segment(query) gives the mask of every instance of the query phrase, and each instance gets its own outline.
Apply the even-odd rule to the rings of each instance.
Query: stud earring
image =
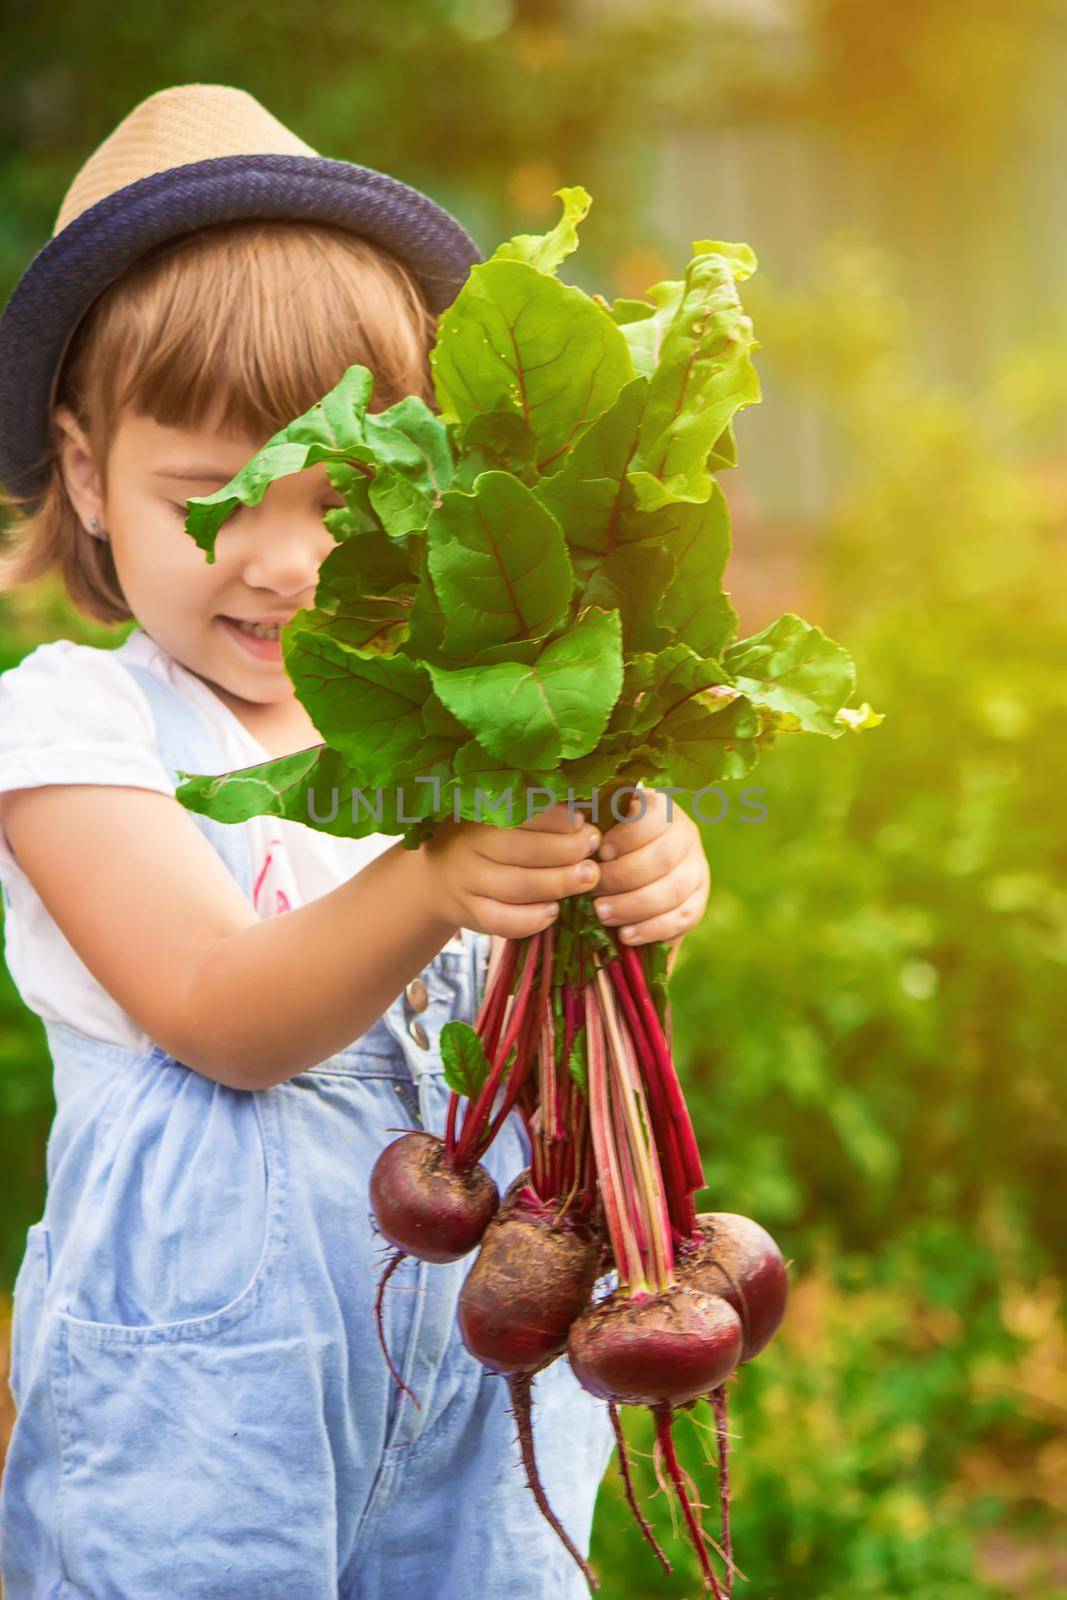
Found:
[[[90,530],[95,537],[104,540],[108,538],[107,532],[101,529],[98,518],[94,515],[90,520]]]

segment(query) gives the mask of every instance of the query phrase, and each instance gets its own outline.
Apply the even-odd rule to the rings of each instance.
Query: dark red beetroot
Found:
[[[723,1383],[739,1362],[742,1346],[742,1326],[736,1311],[721,1298],[709,1296],[690,1286],[678,1285],[661,1294],[626,1297],[617,1294],[590,1308],[572,1326],[568,1342],[568,1360],[584,1388],[602,1398],[627,1404],[680,1406],[708,1393]]]
[[[748,1362],[766,1346],[784,1319],[788,1294],[788,1279],[783,1256],[771,1235],[757,1223],[742,1215],[727,1213],[710,1213],[696,1217],[700,1239],[678,1251],[677,1268],[680,1281],[727,1301],[740,1316],[744,1335],[741,1362]]]
[[[698,1510],[672,1444],[673,1409],[717,1389],[735,1368],[742,1349],[742,1327],[736,1311],[721,1298],[709,1296],[680,1283],[659,1294],[615,1295],[591,1308],[573,1324],[567,1350],[574,1373],[587,1390],[611,1402],[650,1405],[656,1418],[657,1443],[661,1459],[673,1485],[701,1566],[706,1587],[720,1600],[723,1594],[707,1553]]]
[[[528,1184],[528,1172],[511,1186],[500,1209],[488,1225],[476,1261],[461,1290],[458,1308],[459,1327],[467,1349],[488,1369],[506,1376],[528,1485],[544,1517],[582,1571],[591,1588],[598,1588],[596,1576],[552,1510],[539,1478],[533,1440],[531,1391],[534,1373],[563,1353],[571,1324],[589,1302],[599,1265],[600,1243],[589,1223],[563,1210],[558,1202],[542,1201]]]
[[[459,1324],[466,1348],[488,1369],[502,1374],[531,1373],[563,1353],[571,1325],[589,1303],[598,1268],[600,1244],[589,1226],[567,1214],[558,1219],[559,1207],[542,1201],[525,1186],[497,1212],[487,1227],[475,1265],[467,1277],[458,1300]]]
[[[370,1197],[377,1225],[384,1238],[397,1249],[425,1261],[437,1264],[459,1260],[477,1245],[499,1204],[498,1188],[483,1166],[460,1172],[448,1161],[444,1141],[427,1132],[411,1132],[394,1141],[379,1155],[370,1177]]]

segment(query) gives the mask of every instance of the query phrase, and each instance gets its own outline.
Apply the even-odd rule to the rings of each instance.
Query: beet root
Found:
[[[638,1503],[630,1466],[628,1448],[615,1401],[608,1401],[609,1417],[616,1441],[620,1473],[623,1484],[625,1497],[632,1516],[642,1535],[651,1548],[667,1574],[672,1573],[672,1567],[656,1538],[653,1530]]]
[[[528,1486],[542,1515],[554,1531],[569,1554],[581,1570],[590,1588],[595,1591],[600,1587],[597,1576],[556,1516],[547,1499],[537,1468],[533,1441],[531,1391],[533,1379],[531,1373],[513,1373],[507,1380],[512,1406],[512,1412],[517,1424],[519,1446]]]
[[[487,1227],[475,1265],[465,1280],[458,1302],[459,1325],[466,1348],[487,1368],[501,1374],[531,1373],[555,1359],[565,1349],[570,1326],[588,1305],[598,1270],[599,1243],[590,1228],[565,1216],[558,1220],[553,1209],[521,1193],[499,1211]]]
[[[709,1295],[720,1296],[734,1308],[741,1320],[744,1335],[741,1362],[748,1362],[766,1346],[784,1319],[788,1294],[788,1278],[782,1254],[771,1235],[752,1219],[729,1213],[710,1213],[697,1215],[697,1236],[678,1256],[679,1279]]]
[[[567,1351],[573,1371],[584,1388],[602,1398],[628,1404],[678,1406],[705,1395],[725,1381],[739,1361],[743,1344],[742,1325],[737,1312],[723,1299],[679,1283],[662,1294],[627,1297],[617,1293],[589,1308],[571,1327]]]
[[[460,1173],[448,1161],[444,1141],[427,1132],[411,1132],[392,1142],[378,1157],[370,1177],[370,1197],[378,1229],[392,1246],[423,1261],[438,1264],[456,1261],[470,1252],[480,1240],[500,1201],[496,1185],[489,1174],[481,1165]]]
[[[723,1594],[709,1557],[691,1481],[683,1471],[678,1460],[673,1439],[673,1413],[670,1405],[657,1405],[654,1409],[657,1444],[670,1481],[673,1486],[687,1526],[692,1544],[701,1566],[705,1591],[710,1590],[716,1600],[723,1600]]]

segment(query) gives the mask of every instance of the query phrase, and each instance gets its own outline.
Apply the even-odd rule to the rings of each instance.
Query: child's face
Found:
[[[130,609],[146,632],[184,666],[241,700],[267,705],[294,699],[277,639],[255,638],[239,629],[237,621],[284,624],[299,609],[313,603],[319,567],[335,542],[323,523],[323,511],[344,502],[329,483],[323,464],[271,484],[258,507],[236,509],[218,532],[215,561],[211,564],[183,527],[188,497],[208,494],[226,483],[265,440],[220,432],[210,425],[196,430],[164,426],[145,416],[123,414],[109,452],[107,500],[100,521],[109,532],[118,578]]]

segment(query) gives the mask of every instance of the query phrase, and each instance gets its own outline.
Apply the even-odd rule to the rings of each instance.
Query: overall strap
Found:
[[[147,698],[154,718],[160,759],[170,778],[177,786],[179,769],[191,774],[229,770],[218,735],[197,709],[170,684],[144,666],[123,660],[121,664],[135,680]],[[223,860],[251,903],[254,891],[254,874],[247,832],[244,825],[223,823],[197,812],[189,811],[190,815]]]

